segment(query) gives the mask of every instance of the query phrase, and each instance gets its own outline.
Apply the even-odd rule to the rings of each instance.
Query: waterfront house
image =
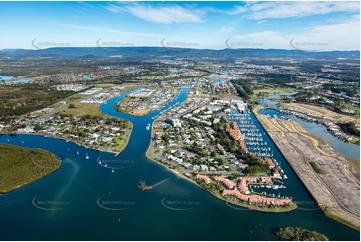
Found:
[[[232,181],[224,177],[218,176],[217,175],[214,179],[217,181],[221,182],[221,183],[229,189],[233,189],[235,187],[235,183]]]
[[[208,176],[199,174],[198,174],[197,173],[196,178],[202,180],[207,184],[208,184],[212,181],[211,180]]]

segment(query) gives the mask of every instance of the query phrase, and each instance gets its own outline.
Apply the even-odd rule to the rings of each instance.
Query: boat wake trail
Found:
[[[149,186],[149,189],[151,189],[155,187],[160,185],[168,180],[172,179],[171,178],[167,178],[151,186]]]

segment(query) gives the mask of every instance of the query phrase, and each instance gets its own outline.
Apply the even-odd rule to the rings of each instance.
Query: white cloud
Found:
[[[353,15],[347,20],[343,22],[335,24],[329,24],[315,27],[304,33],[295,36],[295,40],[303,41],[308,41],[325,44],[324,49],[333,50],[359,50],[360,46],[360,22],[359,15]]]
[[[302,17],[316,15],[322,15],[337,12],[359,12],[360,8],[360,2],[307,2],[302,2],[298,1],[296,2],[266,2],[246,3],[245,6],[235,6],[233,10],[232,10],[227,13],[232,15],[239,14],[246,14],[249,18],[254,19],[281,18],[298,17]]]
[[[267,22],[267,20],[261,20],[256,23],[257,25],[261,24],[265,22]]]
[[[105,7],[108,11],[115,13],[120,13],[125,11],[124,8],[120,7],[119,5],[111,4]]]
[[[240,35],[236,35],[230,40],[234,41],[239,40],[245,43],[262,43],[262,48],[298,49],[302,49],[307,51],[326,50],[359,50],[360,42],[360,22],[359,15],[352,15],[345,21],[335,24],[322,25],[306,28],[300,33],[292,34],[279,31],[261,31]]]
[[[135,4],[127,4],[123,6],[114,5],[110,5],[106,8],[112,12],[119,13],[124,12],[128,12],[133,15],[139,18],[150,22],[162,24],[181,23],[189,23],[202,22],[202,17],[205,13],[199,9],[192,9],[179,6],[175,5],[163,6],[154,6],[147,4],[133,3]]]
[[[62,23],[50,22],[40,22],[41,24],[59,27],[63,27],[68,28],[77,29],[81,30],[99,32],[97,33],[101,34],[101,32],[105,32],[122,35],[126,35],[142,37],[149,37],[156,36],[156,34],[150,33],[131,32],[127,31],[120,31],[122,30],[108,28],[96,27],[91,26],[91,27],[81,25],[71,24]]]
[[[242,6],[235,6],[232,10],[228,11],[224,11],[227,13],[231,15],[241,14],[246,12],[247,10],[247,8]]]
[[[235,27],[222,27],[219,31],[222,33],[227,33],[231,32],[234,28]]]
[[[282,49],[290,47],[289,46],[289,41],[290,41],[289,37],[283,35],[281,32],[277,31],[259,31],[261,32],[256,32],[250,33],[243,35],[236,35],[235,37],[236,39],[240,39],[243,43],[250,43],[251,47],[266,48],[264,49],[271,48],[278,48]]]

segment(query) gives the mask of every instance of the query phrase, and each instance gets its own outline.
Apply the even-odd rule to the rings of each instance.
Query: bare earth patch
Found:
[[[328,145],[326,141],[307,132],[303,126],[294,121],[287,121],[282,119],[265,116],[255,112],[256,116],[285,157],[317,202],[321,208],[325,209],[329,213],[337,216],[358,227],[359,227],[360,207],[360,185],[357,175],[360,172],[355,172],[355,166],[344,156],[332,150],[323,148]],[[311,161],[315,162],[326,174],[317,174],[312,167],[310,163]]]

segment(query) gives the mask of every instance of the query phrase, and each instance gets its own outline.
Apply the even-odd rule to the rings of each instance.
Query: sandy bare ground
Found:
[[[360,121],[359,117],[348,115],[346,115],[340,114],[319,106],[309,104],[297,103],[286,103],[281,105],[285,108],[287,108],[292,107],[294,112],[295,111],[302,113],[308,112],[310,113],[309,115],[315,118],[319,118],[323,116],[327,117],[329,119],[333,122],[342,122],[342,123],[351,121],[357,123],[361,122]]]
[[[359,226],[360,208],[360,187],[359,180],[351,173],[348,161],[344,156],[332,150],[323,148],[328,145],[326,141],[314,136],[306,131],[303,126],[294,121],[288,121],[274,117],[270,117],[256,113],[257,118],[261,123],[297,174],[318,203],[320,207],[327,208],[327,211],[344,219],[355,225]],[[317,174],[309,163],[312,161],[316,162],[326,174]]]

